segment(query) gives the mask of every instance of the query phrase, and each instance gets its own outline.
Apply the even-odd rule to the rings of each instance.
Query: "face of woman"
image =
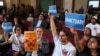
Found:
[[[19,27],[16,28],[16,33],[19,34],[21,34],[21,28]]]
[[[84,35],[89,35],[91,33],[89,29],[87,28],[85,28],[84,31]]]
[[[97,49],[99,46],[96,39],[95,38],[91,38],[88,43],[88,48],[91,50]]]

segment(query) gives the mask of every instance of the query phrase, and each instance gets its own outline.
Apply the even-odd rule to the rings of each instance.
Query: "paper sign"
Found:
[[[55,16],[57,16],[57,12],[56,5],[50,5],[49,7],[49,11],[50,15]]]
[[[24,42],[25,51],[30,51],[28,52],[33,51],[34,51],[38,50],[37,37],[36,32],[32,31],[26,31],[24,32],[25,44]]]
[[[66,27],[70,27],[68,28],[73,27],[78,30],[83,30],[84,29],[85,21],[85,16],[87,15],[82,14],[78,14],[70,13],[66,13],[65,16],[65,23]]]

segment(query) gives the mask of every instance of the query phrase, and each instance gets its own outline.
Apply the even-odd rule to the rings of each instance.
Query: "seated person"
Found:
[[[13,56],[19,56],[19,53],[23,51],[23,47],[24,37],[22,33],[22,29],[21,26],[17,25],[16,27],[15,25],[15,33],[11,35],[11,36],[8,41],[10,43],[12,43],[12,50],[14,51]]]
[[[7,55],[12,56],[12,55],[9,51],[10,51],[11,47],[11,44],[8,43],[9,34],[4,32],[4,34],[0,36],[0,54],[1,52],[0,56],[6,56]],[[8,51],[9,53],[7,54]]]
[[[38,27],[44,27],[42,28],[47,29],[47,25],[48,26],[46,21],[44,19],[44,15],[42,14],[40,14],[38,19],[33,22],[33,28]]]
[[[38,45],[39,49],[38,47],[39,50],[38,51],[34,51],[32,52],[32,56],[47,56],[45,55],[49,53],[49,43],[47,39],[43,36],[43,31],[44,31],[42,27],[38,27],[36,28],[35,29],[35,30],[37,34],[38,40],[37,41]],[[31,53],[28,52],[26,56],[29,56]]]

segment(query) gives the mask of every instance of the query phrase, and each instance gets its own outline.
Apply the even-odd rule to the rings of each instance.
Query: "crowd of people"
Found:
[[[2,21],[0,18],[0,56],[100,56],[100,26],[98,22],[97,24],[97,19],[99,19],[98,17],[91,14],[89,13],[89,16],[91,15],[90,20],[89,18],[90,22],[86,23],[83,31],[83,33],[85,34],[81,35],[83,37],[80,37],[80,33],[79,33],[76,31],[78,30],[73,27],[69,28],[70,30],[70,32],[63,29],[61,24],[58,22],[60,21],[59,18],[63,20],[65,18],[61,16],[61,14],[60,12],[58,17],[50,16],[50,13],[46,13],[42,12],[37,16],[39,17],[35,17],[34,14],[34,8],[32,6],[28,5],[25,5],[23,4],[17,7],[15,6],[17,5],[13,5],[11,9],[7,11],[7,9],[4,9],[4,10],[1,15],[2,15]],[[24,37],[24,31],[35,31],[37,34],[37,38],[38,36],[37,42],[38,46],[39,46],[37,51],[26,52],[24,48],[24,42],[25,44]],[[50,30],[52,34],[53,37],[49,37],[52,38],[53,38],[53,40],[54,48],[52,53],[50,53],[50,48],[52,48],[48,46],[50,46],[49,41],[43,34],[44,34],[45,30]],[[9,33],[4,31],[5,29],[3,25],[4,24],[6,23],[8,23],[12,24],[12,32]],[[69,37],[74,37],[72,38],[74,43],[74,45],[69,39]],[[70,13],[66,8],[65,13]],[[83,14],[83,13],[84,12],[80,13]],[[81,8],[80,11],[82,8],[81,6]],[[90,11],[88,10],[90,12],[91,10]]]

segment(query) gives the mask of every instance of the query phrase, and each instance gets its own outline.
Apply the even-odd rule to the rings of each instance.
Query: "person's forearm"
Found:
[[[54,21],[54,17],[51,17],[50,20],[51,30],[54,38],[57,34],[56,27]]]
[[[82,51],[83,49],[83,48],[79,42],[79,38],[78,35],[74,35],[74,39],[76,47],[80,53]]]
[[[2,42],[4,43],[0,43],[0,46],[5,45],[8,43],[6,42]]]

